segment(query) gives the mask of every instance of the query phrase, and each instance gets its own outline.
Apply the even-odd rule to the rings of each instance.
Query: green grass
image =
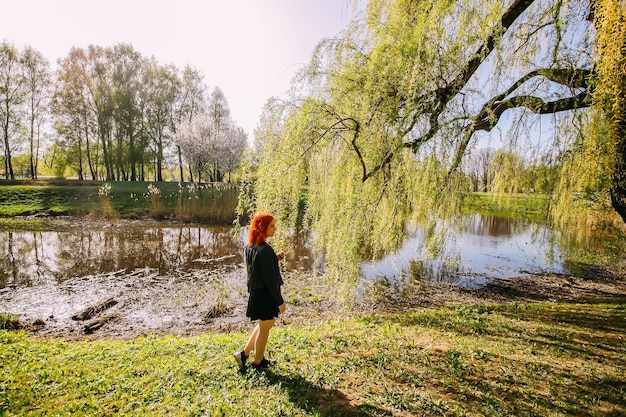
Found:
[[[247,333],[207,334],[191,337],[149,336],[127,341],[73,341],[35,339],[23,334],[0,330],[0,415],[22,416],[55,415],[279,416],[389,416],[393,415],[450,416],[564,416],[568,415],[615,416],[626,414],[626,305],[554,304],[544,303],[446,308],[401,314],[359,317],[316,323],[303,327],[278,327],[272,331],[269,349],[278,366],[265,373],[239,374],[230,355],[246,341]]]
[[[464,194],[462,201],[462,208],[465,212],[474,213],[481,212],[500,213],[507,214],[514,213],[519,217],[526,217],[535,218],[541,220],[547,217],[549,205],[549,196],[544,194],[498,194],[490,193],[476,192]]]
[[[111,182],[87,181],[8,181],[0,181],[0,217],[9,217],[39,215],[43,214],[52,216],[65,215],[84,215],[125,218],[176,218],[182,220],[203,221],[231,224],[234,218],[238,191],[236,186],[221,184],[216,186],[204,185],[199,189],[196,184],[191,192],[186,184],[180,184],[173,182]],[[158,196],[149,194],[149,184],[156,186],[160,192]],[[98,195],[104,186],[111,186],[107,195]]]

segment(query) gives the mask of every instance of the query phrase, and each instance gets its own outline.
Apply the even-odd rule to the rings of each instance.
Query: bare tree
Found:
[[[491,177],[489,168],[494,157],[494,151],[490,148],[481,148],[470,154],[469,157],[464,160],[462,169],[470,178],[472,182],[472,187],[473,191],[488,191]]]
[[[225,96],[219,87],[215,87],[211,93],[208,101],[207,110],[207,116],[212,128],[213,136],[210,140],[212,148],[209,173],[212,181],[218,182],[222,180],[222,173],[220,169],[221,160],[224,154],[223,150],[226,149],[226,145],[230,138],[231,129],[230,128],[232,123],[231,119],[229,106]]]
[[[219,167],[221,171],[228,174],[228,180],[230,183],[230,174],[238,167],[242,160],[245,151],[248,147],[248,138],[246,133],[243,128],[237,126],[233,122],[228,128],[223,130],[221,148],[219,154]]]

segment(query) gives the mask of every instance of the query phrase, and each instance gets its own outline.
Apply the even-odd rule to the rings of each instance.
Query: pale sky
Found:
[[[57,59],[66,57],[72,47],[109,46],[119,43],[127,43],[144,56],[153,56],[161,65],[173,64],[182,69],[186,64],[202,72],[204,79],[210,90],[217,86],[222,90],[231,108],[231,115],[238,125],[245,129],[251,139],[263,106],[268,98],[282,95],[289,87],[292,76],[309,61],[315,45],[324,38],[335,36],[343,30],[354,16],[352,0],[110,0],[103,2],[79,0],[3,0],[0,30],[0,41],[7,41],[20,50],[28,45],[41,52],[55,69]]]

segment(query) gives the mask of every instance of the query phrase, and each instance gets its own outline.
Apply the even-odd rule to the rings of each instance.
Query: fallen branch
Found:
[[[116,320],[120,318],[120,315],[117,313],[111,313],[113,314],[104,315],[95,319],[91,320],[85,324],[83,329],[86,334],[90,334],[94,332],[102,327],[110,321]]]
[[[226,255],[221,257],[209,259],[203,258],[194,259],[193,262],[200,262],[205,263],[218,262],[233,258],[236,256],[234,255]]]
[[[119,303],[113,298],[108,299],[95,305],[89,307],[79,312],[78,312],[70,317],[74,320],[87,320],[93,318],[97,314]]]

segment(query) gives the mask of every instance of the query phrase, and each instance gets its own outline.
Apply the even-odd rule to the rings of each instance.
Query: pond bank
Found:
[[[177,272],[162,276],[148,269],[128,273],[118,272],[75,278],[56,286],[49,285],[24,288],[4,289],[0,291],[0,313],[18,314],[20,328],[37,337],[76,340],[115,339],[130,339],[149,334],[193,335],[210,332],[230,332],[248,329],[251,325],[245,317],[246,292],[243,266],[221,266],[211,271]],[[362,301],[351,308],[334,298],[332,288],[322,285],[311,272],[286,272],[284,294],[288,304],[287,312],[278,320],[277,326],[298,326],[317,321],[346,316],[407,312],[430,308],[463,305],[541,302],[604,303],[626,304],[626,265],[621,264],[605,269],[592,267],[578,275],[529,275],[510,280],[492,280],[486,285],[479,288],[464,288],[448,284],[420,285],[402,289],[401,295],[397,289],[375,287],[366,292]],[[92,332],[85,331],[87,321],[73,320],[72,315],[108,299],[114,299],[116,303],[94,317],[108,317],[104,324]]]

